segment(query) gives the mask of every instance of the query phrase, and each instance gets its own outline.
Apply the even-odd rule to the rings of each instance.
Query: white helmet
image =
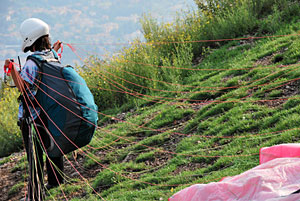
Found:
[[[22,45],[22,50],[23,52],[27,52],[27,50],[25,51],[26,48],[31,46],[36,40],[43,36],[48,35],[49,35],[49,26],[43,21],[39,19],[35,18],[28,18],[30,19],[26,19],[21,25],[20,28],[20,32],[23,40]]]

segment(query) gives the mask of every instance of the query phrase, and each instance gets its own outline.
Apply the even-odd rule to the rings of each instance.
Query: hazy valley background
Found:
[[[68,43],[74,43],[81,44],[80,48],[100,55],[117,51],[123,45],[111,45],[117,43],[128,43],[137,37],[143,39],[140,29],[139,19],[145,14],[149,14],[158,20],[167,21],[171,21],[175,16],[177,11],[185,10],[194,8],[195,4],[193,0],[174,0],[170,1],[152,0],[109,0],[76,0],[78,1],[68,0],[63,1],[55,0],[24,1],[12,0],[0,0],[0,7],[0,74],[3,75],[3,63],[6,58],[12,58],[16,59],[19,54],[23,65],[27,55],[21,52],[20,48],[21,40],[19,33],[19,27],[23,20],[30,17],[36,17],[45,21],[50,25],[52,42],[59,40]],[[62,62],[66,64],[81,64],[79,59],[71,51],[67,46],[64,50]]]

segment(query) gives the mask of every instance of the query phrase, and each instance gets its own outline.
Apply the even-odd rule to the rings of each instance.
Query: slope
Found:
[[[147,101],[141,101],[134,106],[129,104],[119,108],[104,111],[100,122],[101,128],[99,128],[90,146],[85,148],[86,155],[79,151],[68,157],[78,172],[66,161],[68,181],[62,188],[57,188],[50,191],[49,200],[54,199],[90,200],[101,199],[92,189],[89,185],[106,200],[165,200],[178,190],[195,183],[205,183],[219,180],[223,177],[235,175],[258,165],[258,152],[261,147],[290,142],[300,142],[300,137],[298,131],[300,127],[299,116],[299,80],[300,74],[297,50],[299,42],[298,36],[288,35],[287,36],[261,39],[252,39],[232,41],[218,49],[211,49],[197,64],[197,69],[212,69],[208,71],[195,72],[184,81],[188,86],[183,90],[191,93],[177,94],[177,100],[164,100],[166,103]],[[9,194],[12,198],[25,185],[21,178],[14,186]],[[25,170],[24,162],[11,169],[12,174]],[[290,33],[293,28],[300,26],[298,22],[285,27],[281,32]],[[82,180],[81,175],[87,180]]]
[[[86,78],[91,87],[103,87],[109,82],[119,84],[120,89],[94,91],[97,103],[101,105],[99,127],[90,145],[66,157],[66,183],[60,187],[49,191],[47,200],[128,200],[165,200],[176,192],[192,184],[218,181],[225,176],[236,175],[258,165],[258,152],[261,147],[290,142],[300,142],[298,131],[300,127],[299,98],[299,64],[300,54],[298,49],[300,42],[298,32],[300,21],[296,18],[281,26],[273,36],[266,35],[262,37],[246,36],[228,42],[218,41],[202,47],[201,54],[194,52],[192,64],[187,66],[183,56],[189,57],[189,52],[177,47],[163,50],[173,59],[170,63],[163,55],[150,65],[151,58],[145,58],[149,63],[130,63],[136,67],[130,73],[146,72],[145,68],[157,69],[146,75],[148,79],[151,73],[158,78],[168,77],[169,82],[159,82],[139,77],[126,75],[122,79],[103,77],[100,73],[104,64],[96,59],[86,63],[85,67],[94,66],[95,68],[87,71]],[[19,172],[26,172],[24,158],[12,156],[1,160],[2,168],[11,175],[6,186],[13,186],[10,190],[1,185],[3,194],[9,191],[7,199],[15,200],[23,195],[25,182]],[[115,73],[124,70],[130,71],[128,60],[122,68],[116,68]],[[132,52],[132,58],[144,57],[139,52]],[[105,102],[102,96],[110,94],[112,98]],[[138,80],[144,80],[143,85],[133,85]],[[115,107],[114,99],[119,101],[121,106]],[[121,88],[126,85],[131,91]],[[168,52],[175,49],[175,55]],[[122,91],[125,96],[118,96]],[[15,166],[12,171],[7,168]],[[104,107],[105,104],[112,107]],[[8,162],[14,160],[20,162]]]

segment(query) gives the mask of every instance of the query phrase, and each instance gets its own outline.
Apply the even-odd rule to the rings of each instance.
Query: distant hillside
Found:
[[[29,17],[36,17],[44,20],[51,26],[52,41],[59,40],[70,43],[89,44],[80,47],[93,52],[98,52],[100,55],[109,52],[113,52],[120,49],[122,46],[105,45],[104,43],[126,43],[137,37],[143,38],[139,21],[140,17],[145,13],[149,13],[157,19],[169,21],[175,16],[178,10],[195,7],[194,0],[184,0],[164,1],[154,0],[150,1],[142,0],[118,0],[110,1],[106,0],[98,1],[94,0],[88,1],[81,0],[75,1],[70,0],[62,1],[55,0],[27,1],[6,0],[0,2],[0,24],[1,28],[0,33],[0,63],[1,67],[4,59],[14,57],[18,55],[22,56],[22,62],[25,57],[20,51],[20,46],[21,40],[19,34],[19,26],[23,20]],[[66,63],[74,64],[75,59],[78,63],[78,60],[74,54],[65,48],[64,59],[62,60]]]

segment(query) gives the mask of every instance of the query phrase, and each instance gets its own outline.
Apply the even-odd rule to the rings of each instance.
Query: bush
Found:
[[[160,92],[162,91],[175,90],[179,91],[181,89],[179,84],[184,84],[184,80],[196,72],[186,70],[183,68],[196,68],[191,64],[195,58],[208,56],[206,52],[227,42],[201,42],[201,40],[209,40],[242,37],[249,35],[259,35],[274,34],[287,20],[291,20],[293,16],[296,16],[300,6],[298,2],[293,0],[195,0],[199,9],[195,11],[189,11],[180,16],[176,17],[173,22],[160,22],[149,15],[144,15],[141,20],[142,30],[146,43],[142,43],[138,38],[128,47],[126,47],[117,54],[110,61],[101,61],[95,57],[91,57],[85,67],[82,73],[89,85],[93,86],[92,91],[100,110],[102,110],[122,105],[125,103],[136,104],[138,100],[158,102],[162,98],[155,98],[170,96]],[[294,59],[298,59],[299,55],[293,55]],[[200,72],[197,73],[201,76]]]
[[[19,129],[17,125],[18,107],[17,98],[19,93],[16,89],[8,88],[2,88],[2,93],[0,103],[1,116],[0,117],[0,157],[6,156],[21,148],[22,143],[22,138]]]

